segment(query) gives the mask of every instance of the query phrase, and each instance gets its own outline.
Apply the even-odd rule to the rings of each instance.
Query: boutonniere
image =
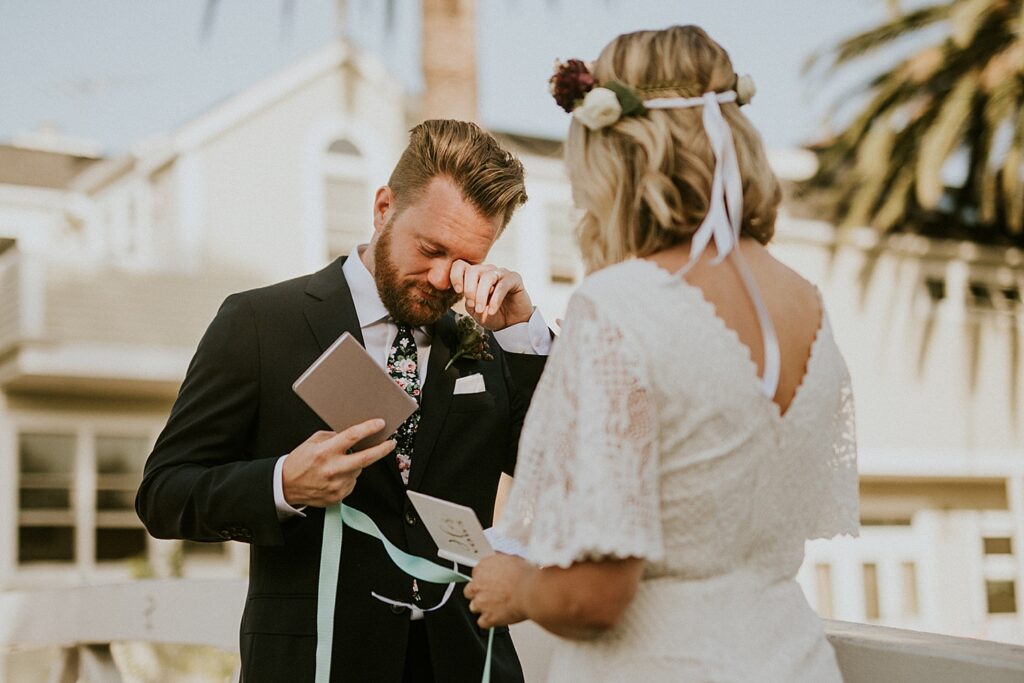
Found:
[[[444,369],[447,370],[459,358],[488,361],[493,360],[493,356],[489,353],[489,347],[486,330],[481,326],[470,316],[456,313],[457,344],[450,359]]]

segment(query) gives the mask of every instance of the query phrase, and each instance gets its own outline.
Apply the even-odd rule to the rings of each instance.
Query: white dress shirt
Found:
[[[356,311],[366,350],[382,368],[386,366],[389,349],[399,331],[380,299],[374,279],[367,269],[360,256],[367,245],[359,245],[351,253],[342,267]],[[548,355],[551,347],[550,333],[541,313],[536,307],[529,321],[510,326],[493,334],[502,350],[510,353]],[[283,467],[287,454],[277,461],[273,478],[275,503],[280,519],[302,514],[301,509],[297,509],[288,504],[283,495]],[[426,386],[425,382],[432,339],[430,327],[412,329],[417,346],[420,386]]]

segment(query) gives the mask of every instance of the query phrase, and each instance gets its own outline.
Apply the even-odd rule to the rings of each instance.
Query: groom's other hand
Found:
[[[372,419],[340,432],[318,431],[290,453],[284,462],[282,473],[284,496],[289,505],[323,507],[338,503],[351,493],[362,470],[391,452],[397,443],[392,439],[370,448],[352,453],[347,453],[354,445],[363,439],[379,432],[386,423],[381,419]]]
[[[465,297],[465,306],[467,313],[483,326],[493,331],[497,331],[516,324],[529,321],[534,311],[532,301],[525,289],[521,276],[516,272],[488,264],[471,265],[464,260],[457,260],[452,265],[450,273],[451,284],[456,293],[461,294]]]

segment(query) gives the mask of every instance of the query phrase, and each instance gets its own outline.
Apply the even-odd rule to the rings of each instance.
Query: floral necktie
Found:
[[[419,403],[421,391],[418,369],[418,351],[410,326],[403,324],[397,324],[398,332],[391,348],[387,361],[387,370],[394,381]],[[397,443],[395,450],[398,468],[404,483],[408,485],[415,436],[421,415],[417,409],[398,429],[394,437]]]

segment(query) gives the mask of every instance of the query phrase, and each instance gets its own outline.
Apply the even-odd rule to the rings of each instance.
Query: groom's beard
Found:
[[[374,277],[380,298],[386,309],[395,320],[413,327],[420,327],[436,323],[461,297],[451,288],[442,291],[436,289],[428,283],[410,279],[403,282],[391,256],[391,235],[392,223],[388,223],[380,235],[374,249],[375,273]],[[419,292],[431,295],[425,298]]]

